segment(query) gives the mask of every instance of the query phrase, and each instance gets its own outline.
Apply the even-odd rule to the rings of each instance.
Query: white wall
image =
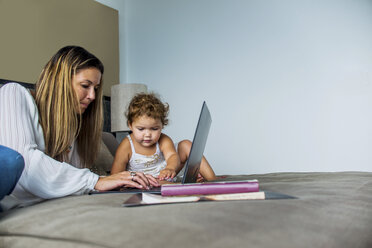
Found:
[[[144,82],[153,90],[161,94],[164,100],[171,105],[170,124],[164,131],[176,140],[185,138],[192,139],[202,101],[206,100],[212,113],[213,121],[205,154],[218,174],[259,173],[283,171],[336,171],[353,170],[372,171],[372,0],[318,0],[314,1],[280,0],[124,0],[118,15],[125,15],[125,38],[120,41],[121,48],[125,47],[125,81],[132,83]]]

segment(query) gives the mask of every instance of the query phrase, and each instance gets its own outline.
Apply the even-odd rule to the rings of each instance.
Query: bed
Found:
[[[261,191],[271,191],[291,195],[297,199],[267,200],[254,200],[182,203],[123,208],[122,203],[129,198],[132,194],[101,194],[78,196],[72,196],[46,201],[33,206],[13,210],[3,213],[0,217],[0,247],[166,247],[309,247],[344,247],[363,248],[372,247],[372,172],[335,172],[331,173],[277,173],[249,175],[229,175],[220,180],[258,179]]]

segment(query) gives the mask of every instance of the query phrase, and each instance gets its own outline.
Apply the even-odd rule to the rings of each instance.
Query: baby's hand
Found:
[[[164,181],[162,180],[173,179],[176,175],[176,174],[175,170],[171,169],[168,169],[166,168],[161,171],[160,170],[159,177],[158,175],[159,180]]]

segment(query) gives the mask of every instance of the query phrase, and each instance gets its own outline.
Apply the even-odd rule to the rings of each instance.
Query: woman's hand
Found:
[[[150,175],[146,175],[141,172],[136,172],[124,171],[108,176],[104,177],[100,177],[95,186],[95,189],[102,191],[111,190],[122,186],[127,187],[131,187],[143,189],[150,189],[150,187],[155,186],[155,187],[160,186],[159,182],[155,178]]]

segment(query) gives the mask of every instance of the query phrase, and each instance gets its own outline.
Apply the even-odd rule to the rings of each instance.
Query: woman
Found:
[[[61,49],[51,58],[42,71],[36,86],[36,91],[33,96],[23,87],[18,84],[7,84],[0,89],[0,144],[11,148],[17,151],[23,156],[25,163],[24,171],[11,195],[14,201],[20,206],[28,205],[42,200],[76,194],[83,194],[93,190],[109,190],[121,186],[127,186],[141,188],[148,188],[152,186],[158,186],[156,179],[150,176],[146,176],[142,173],[121,172],[107,177],[100,177],[89,170],[97,154],[101,140],[103,118],[102,109],[102,76],[105,69],[99,59],[81,47],[73,46],[68,46]]]

